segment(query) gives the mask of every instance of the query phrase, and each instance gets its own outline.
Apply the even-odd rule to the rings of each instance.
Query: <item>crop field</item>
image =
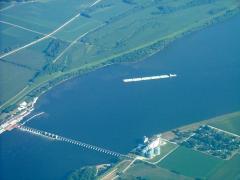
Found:
[[[239,155],[235,155],[231,160],[225,161],[216,169],[212,172],[211,173],[208,178],[213,180],[226,179],[239,179],[240,177],[240,155],[238,154]]]
[[[1,26],[0,27],[1,38],[0,49],[0,54],[3,54],[7,52],[17,48],[33,41],[40,37],[42,37],[42,35],[37,34],[33,32],[31,32],[18,28],[12,26],[8,24],[1,23],[1,20],[0,22]],[[3,22],[5,22],[4,20]]]
[[[78,38],[78,37],[91,30],[95,28],[101,24],[103,24],[100,21],[90,20],[88,18],[81,16],[81,17],[77,19],[68,26],[61,31],[55,34],[55,37],[64,41],[71,42]]]
[[[239,168],[240,160],[240,155],[238,154],[237,154],[229,160],[223,160],[212,157],[183,147],[180,147],[174,152],[161,162],[159,164],[160,167],[165,168],[173,172],[187,176],[195,178],[209,179],[211,180],[226,179],[233,179],[237,177],[240,177],[240,166]]]
[[[179,147],[179,148],[167,157],[162,161],[159,164],[160,167],[165,168],[171,171],[188,176],[196,178],[205,178],[222,163],[223,160],[218,159],[214,157],[203,154],[199,152],[188,149],[184,147]]]
[[[26,48],[23,50],[17,52],[8,56],[3,58],[5,60],[9,62],[18,64],[23,65],[32,69],[37,70],[41,70],[43,66],[54,58],[53,56],[47,56],[45,52],[47,48],[51,43],[56,41],[60,42],[59,49],[56,53],[55,57],[56,56],[65,48],[69,45],[69,43],[64,41],[59,40],[55,40],[52,38],[51,38],[43,41],[28,48]]]
[[[239,10],[239,0],[233,0],[204,1],[198,0],[182,0],[177,2],[174,0],[151,1],[147,0],[102,0],[98,1],[94,0],[38,0],[40,1],[30,2],[1,3],[0,16],[0,33],[1,37],[0,48],[1,69],[5,68],[1,73],[0,81],[3,82],[1,89],[0,110],[17,103],[27,95],[34,89],[56,79],[63,75],[69,78],[75,73],[87,67],[89,69],[99,67],[105,64],[115,62],[126,62],[140,60],[164,48],[167,43],[181,36],[187,32],[191,32],[198,29],[230,16]],[[29,86],[19,95],[15,96],[25,85]],[[14,79],[18,82],[13,84],[6,79]],[[13,73],[21,75],[17,77]],[[13,90],[8,91],[10,86]]]
[[[235,112],[237,113],[234,113],[223,116],[210,120],[209,126],[210,125],[211,125],[215,127],[229,132],[234,133],[238,135],[240,135],[240,112]]]
[[[81,0],[80,2],[77,0],[42,0],[44,1],[39,1],[31,3],[26,3],[22,4],[20,3],[9,9],[1,13],[1,16],[3,16],[4,20],[12,22],[30,29],[34,29],[41,32],[46,33],[53,30],[57,28],[62,24],[80,12],[80,10],[90,3],[90,2],[94,2],[94,0]]]

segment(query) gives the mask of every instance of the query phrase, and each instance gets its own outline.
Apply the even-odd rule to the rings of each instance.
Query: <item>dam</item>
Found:
[[[118,158],[122,157],[123,158],[133,158],[127,155],[123,154],[110,150],[104,148],[89,144],[76,140],[69,138],[68,138],[52,133],[41,130],[36,129],[31,127],[28,127],[23,125],[19,125],[17,128],[22,131],[30,133],[34,135],[40,136],[46,138],[50,140],[60,141],[72,144],[78,146],[79,146],[86,149],[92,150],[109,155],[114,156]]]

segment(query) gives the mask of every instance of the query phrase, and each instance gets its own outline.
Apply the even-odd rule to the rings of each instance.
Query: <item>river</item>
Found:
[[[129,152],[139,141],[145,135],[151,135],[184,125],[212,117],[240,110],[240,32],[240,16],[238,15],[225,22],[217,24],[177,40],[171,44],[167,48],[143,61],[135,63],[119,64],[103,68],[66,82],[54,88],[42,96],[36,105],[35,113],[44,111],[45,115],[34,119],[26,125],[54,133],[123,153]],[[0,135],[0,179],[4,180],[23,179],[29,180],[54,179],[64,179],[69,172],[82,166],[115,161],[113,157],[81,148],[70,144],[52,141],[16,130]],[[178,78],[165,79],[132,83],[122,83],[124,78],[160,75],[170,73],[176,73]]]

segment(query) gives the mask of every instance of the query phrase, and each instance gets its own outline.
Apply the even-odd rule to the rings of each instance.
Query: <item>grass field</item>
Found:
[[[44,36],[30,31],[37,31],[40,33],[49,33],[61,27],[57,32],[43,41],[40,41],[33,45],[28,46],[3,58],[4,61],[26,67],[26,77],[22,86],[23,87],[27,84],[26,79],[32,79],[31,85],[20,94],[11,93],[5,92],[1,93],[0,106],[0,111],[16,103],[37,88],[55,80],[60,81],[55,78],[64,79],[60,77],[66,76],[70,77],[77,72],[100,67],[108,63],[137,60],[144,58],[162,49],[165,44],[187,33],[213,23],[217,19],[218,22],[220,17],[229,16],[239,9],[239,5],[238,0],[201,1],[197,0],[184,0],[176,2],[175,0],[149,1],[150,0],[131,0],[127,1],[103,0],[93,6],[95,0],[54,0],[43,0],[39,1],[26,3],[15,3],[12,7],[0,12],[0,20],[10,23],[30,30],[24,30],[18,27],[1,23],[1,31],[0,33],[2,40],[0,47],[2,55],[7,53],[3,51],[12,51],[32,41],[35,41]],[[52,46],[49,51],[55,55],[47,56],[42,52],[49,48],[52,38],[57,38],[59,42]],[[12,69],[1,71],[2,78],[11,77]],[[30,78],[29,68],[39,72],[37,76],[33,73]],[[17,82],[15,87],[11,84],[12,89],[19,89],[20,85]],[[77,41],[71,44],[71,42],[82,35],[85,35]],[[55,58],[64,51],[60,58],[55,63]],[[16,68],[22,74],[24,74],[24,69]],[[6,91],[8,87],[2,87],[2,91]]]
[[[221,164],[223,160],[218,159],[207,155],[202,154],[202,153],[191,150],[184,147],[179,147],[179,148],[162,161],[159,164],[160,167],[168,169],[171,171],[188,176],[195,178],[207,178],[209,174],[217,168]]]
[[[218,117],[211,120],[210,121],[208,124],[223,130],[240,135],[240,112],[235,112],[237,113],[227,114],[228,115]]]

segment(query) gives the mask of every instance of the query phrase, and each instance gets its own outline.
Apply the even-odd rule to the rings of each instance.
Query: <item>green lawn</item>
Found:
[[[229,114],[215,118],[211,120],[210,121],[208,124],[223,130],[227,131],[240,135],[240,112],[236,112],[236,113]]]
[[[190,149],[188,149],[184,147],[179,147],[178,149],[168,156],[162,161],[159,164],[160,167],[165,168],[169,170],[183,175],[192,177],[197,178],[205,178],[221,164],[223,160],[218,159],[211,156],[206,155],[199,152],[194,151]]]

